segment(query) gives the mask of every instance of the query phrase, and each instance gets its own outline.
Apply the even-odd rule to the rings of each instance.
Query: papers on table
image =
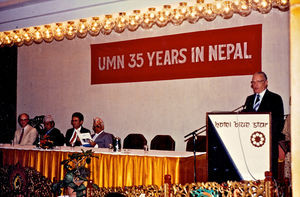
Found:
[[[90,133],[79,133],[78,136],[80,140],[82,145],[86,145],[89,144],[89,140],[91,140],[91,136]]]

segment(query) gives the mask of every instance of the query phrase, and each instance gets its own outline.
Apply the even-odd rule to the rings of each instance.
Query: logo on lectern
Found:
[[[265,135],[261,132],[260,131],[256,131],[251,135],[250,140],[253,146],[258,147],[262,147],[265,143],[266,139]]]

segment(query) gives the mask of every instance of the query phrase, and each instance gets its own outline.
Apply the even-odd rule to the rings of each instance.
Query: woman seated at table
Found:
[[[93,131],[96,133],[92,135],[92,139],[90,141],[89,139],[89,143],[92,147],[101,148],[108,148],[112,147],[113,141],[114,136],[111,134],[104,131],[104,123],[102,119],[98,117],[95,117],[93,121]]]

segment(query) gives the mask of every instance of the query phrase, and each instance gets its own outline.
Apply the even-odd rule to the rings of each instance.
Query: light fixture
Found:
[[[3,39],[4,35],[3,34],[5,33],[1,32],[0,33],[0,47],[4,46],[3,45]]]
[[[189,6],[188,11],[188,16],[187,20],[191,23],[193,24],[197,22],[199,20],[200,16],[200,15],[196,7],[197,6]]]
[[[215,12],[215,5],[212,3],[207,3],[205,7],[203,13],[203,17],[204,15],[205,20],[210,21],[214,20],[216,18],[217,14]]]
[[[233,5],[231,1],[225,0],[227,1],[223,1],[221,16],[225,19],[231,18],[233,16],[234,10]]]
[[[64,39],[64,28],[62,23],[56,23],[54,29],[54,36],[55,40],[60,41]]]
[[[162,10],[157,13],[157,18],[156,22],[157,26],[162,27],[166,26],[170,20],[170,18],[172,14],[171,5],[164,5]]]
[[[31,33],[29,28],[24,28],[23,30],[23,34],[24,44],[28,46],[32,44],[33,40],[32,35],[32,33]]]
[[[234,11],[236,13],[240,12],[239,11],[239,6],[241,1],[244,1],[242,0],[232,0]]]
[[[180,2],[177,6],[171,8],[171,5],[164,5],[161,9],[150,7],[143,13],[139,10],[133,10],[131,14],[127,15],[126,12],[121,12],[115,17],[112,15],[105,15],[103,19],[98,16],[71,21],[51,24],[34,27],[30,27],[22,29],[18,29],[4,32],[0,32],[0,47],[16,45],[19,46],[32,44],[33,42],[40,43],[44,41],[50,43],[54,39],[57,41],[61,41],[65,37],[70,40],[75,38],[75,36],[82,38],[86,37],[88,33],[92,36],[97,36],[101,30],[101,32],[106,35],[110,34],[113,30],[118,33],[122,33],[126,28],[131,31],[136,31],[141,25],[143,29],[150,29],[155,24],[159,27],[164,27],[170,22],[174,25],[181,25],[185,19],[190,23],[196,23],[201,17],[208,21],[213,21],[218,15],[223,17],[225,19],[231,18],[234,13],[244,16],[248,16],[253,9],[263,14],[270,12],[273,7],[283,11],[289,10],[289,0],[196,0],[195,3]]]
[[[70,40],[74,38],[77,32],[76,26],[74,21],[69,21],[68,20],[67,25],[65,29],[65,37]]]
[[[14,33],[13,36],[13,40],[14,44],[16,44],[18,46],[22,46],[24,42],[23,40],[23,36],[21,32],[19,31],[21,30],[14,30],[13,33]]]
[[[223,0],[215,0],[214,2],[214,6],[213,10],[214,8],[214,13],[218,14],[216,15],[221,15],[223,11]]]
[[[115,25],[115,23],[113,19],[112,15],[105,15],[105,17],[102,24],[101,32],[106,35],[110,34],[112,31]]]
[[[132,13],[129,17],[128,25],[128,29],[131,31],[134,31],[139,27],[142,22],[143,19],[142,18],[141,11],[139,10],[133,10],[133,15]]]
[[[240,2],[236,10],[237,10],[238,13],[242,16],[248,16],[251,12],[251,6],[249,0],[240,0]]]
[[[44,25],[43,31],[42,32],[42,36],[44,40],[44,41],[49,43],[53,41],[53,37],[54,38],[52,29],[51,25]]]
[[[258,9],[260,13],[264,14],[269,13],[272,8],[272,0],[260,0],[258,4],[257,5],[257,9]]]
[[[188,11],[187,2],[180,2],[178,8],[178,10],[183,17],[185,21],[185,19],[186,19],[188,15]]]
[[[126,12],[120,12],[118,17],[117,17],[114,29],[117,33],[122,33],[125,29],[127,27],[128,21],[128,16],[127,18]]]
[[[12,33],[10,32],[4,32],[3,40],[3,44],[10,47],[11,45],[12,47],[14,43],[13,42]]]
[[[279,8],[280,10],[284,11],[288,10],[289,6],[289,0],[274,0],[273,3],[274,1],[274,6]]]
[[[85,19],[80,19],[78,24],[77,27],[77,37],[82,38],[86,37],[88,31],[88,27],[87,20]]]
[[[141,24],[142,28],[147,29],[151,28],[156,21],[156,9],[154,8],[148,8],[148,10],[145,14],[144,12],[143,18],[143,22]]]
[[[89,34],[93,36],[97,36],[99,33],[101,28],[101,24],[99,18],[100,17],[92,17],[92,20],[90,21],[89,30]]]
[[[39,27],[34,27],[33,36],[33,41],[38,44],[39,42],[40,44],[43,40],[43,38],[41,32],[41,28]]]
[[[251,0],[251,5],[253,10],[258,10],[258,6],[259,6],[261,0]]]
[[[196,3],[196,5],[195,6],[198,13],[200,17],[203,16],[203,12],[205,8],[204,0],[197,0]]]
[[[171,16],[171,21],[173,25],[178,25],[182,24],[182,21],[183,23],[185,17],[184,17],[178,9],[173,9],[172,18]]]

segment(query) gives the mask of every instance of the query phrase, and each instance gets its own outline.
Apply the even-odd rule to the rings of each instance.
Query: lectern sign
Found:
[[[259,131],[257,131],[253,133],[250,138],[251,140],[252,145],[256,147],[261,147],[265,145],[266,139],[265,135],[261,132]]]
[[[238,75],[249,75],[261,70],[261,53],[262,25],[250,25],[239,27],[202,31],[180,34],[131,40],[118,42],[91,45],[91,84],[114,83],[131,82],[161,80],[208,77],[212,77]]]
[[[208,114],[208,138],[208,145],[216,147],[208,151],[208,157],[215,152],[220,151],[224,162],[228,159],[228,166],[232,165],[232,166],[236,171],[237,176],[232,179],[251,180],[262,180],[265,178],[264,171],[270,171],[270,128],[271,128],[270,121],[270,115],[265,113],[264,114],[250,113],[230,113],[226,114],[222,113]],[[217,166],[220,174],[225,173]],[[226,167],[222,166],[226,169],[230,170],[230,167]]]

